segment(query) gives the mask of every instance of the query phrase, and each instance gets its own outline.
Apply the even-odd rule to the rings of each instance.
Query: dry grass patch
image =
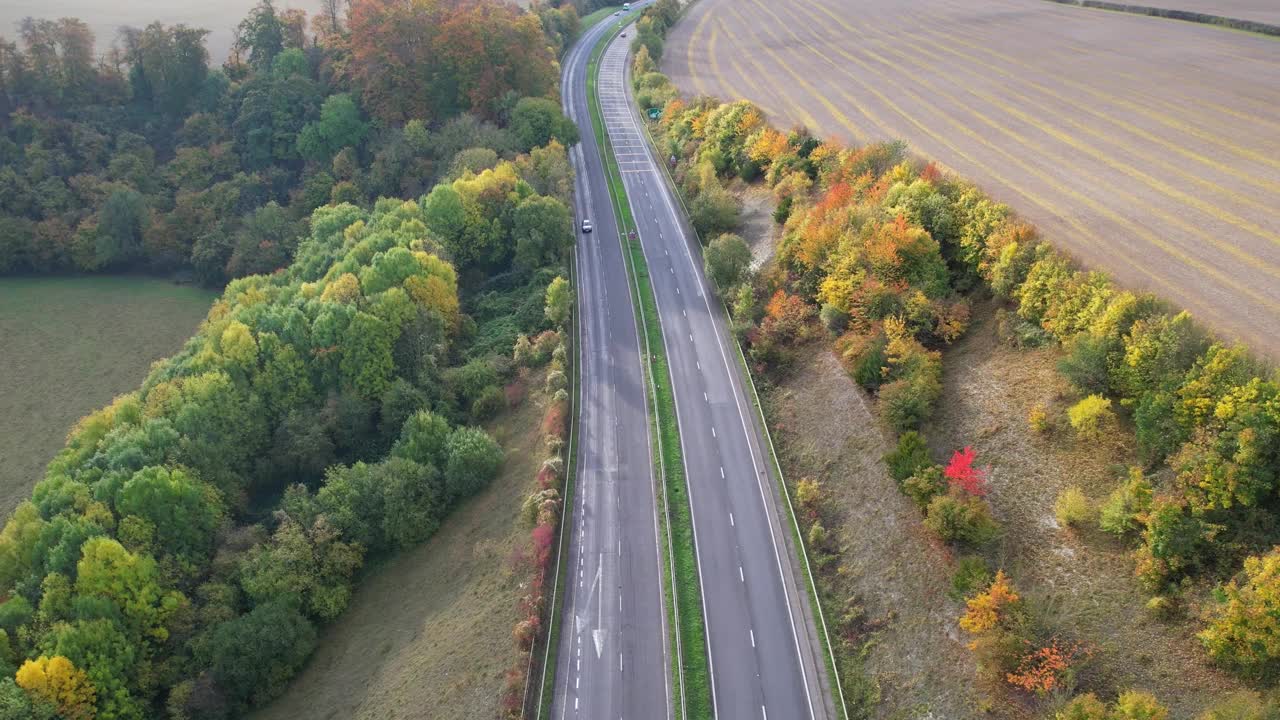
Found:
[[[527,547],[529,529],[517,520],[521,503],[536,486],[536,473],[545,454],[538,428],[545,399],[539,391],[486,428],[501,444],[507,457],[501,474],[488,488],[453,513],[431,540],[368,570],[343,617],[324,631],[316,653],[282,698],[253,716],[257,720],[308,718],[314,720],[405,720],[429,717],[435,720],[497,718],[504,674],[513,658],[512,628],[517,619],[516,605],[526,574],[513,573],[511,559],[516,550]],[[529,379],[528,387],[541,387],[540,376]]]
[[[1209,665],[1194,636],[1199,624],[1192,619],[1159,622],[1144,609],[1148,598],[1134,578],[1130,543],[1098,531],[1095,517],[1078,529],[1060,527],[1054,511],[1057,498],[1067,487],[1078,486],[1095,505],[1123,479],[1127,466],[1137,463],[1130,429],[1109,433],[1098,441],[1081,441],[1068,425],[1065,409],[1079,399],[1056,369],[1059,349],[1018,350],[998,342],[991,305],[975,308],[975,320],[965,337],[944,353],[944,393],[937,413],[925,429],[936,459],[945,461],[952,451],[969,444],[976,448],[979,465],[990,465],[988,497],[1006,535],[991,555],[1009,573],[1051,629],[1086,643],[1097,651],[1079,682],[1102,693],[1129,688],[1148,689],[1169,706],[1173,717],[1192,717],[1227,690],[1239,689],[1238,683]],[[1041,434],[1034,431],[1028,416],[1041,405],[1052,426]]]

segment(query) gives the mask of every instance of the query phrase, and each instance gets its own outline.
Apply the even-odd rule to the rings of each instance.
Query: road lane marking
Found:
[[[745,580],[743,568],[741,565],[739,566],[740,582],[746,583],[745,582]]]
[[[756,642],[754,637],[754,633],[753,629],[749,629],[750,634],[751,642],[753,648],[757,647],[756,646]]]
[[[709,402],[709,399],[706,392],[704,392],[704,401]]]
[[[723,466],[721,466],[720,469],[720,474],[722,479],[724,479],[725,478],[725,474]]]
[[[731,526],[732,527],[736,526],[734,520],[734,516],[732,512],[730,512],[729,515]]]
[[[716,437],[716,431],[714,426],[711,427],[711,432],[713,436],[713,438]]]

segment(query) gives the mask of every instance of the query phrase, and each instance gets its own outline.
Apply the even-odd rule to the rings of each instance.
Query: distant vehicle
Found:
[[[627,35],[627,33],[625,31],[620,33],[620,36],[625,38]]]
[[[624,2],[622,7],[624,12],[630,11],[632,5],[628,2]]]
[[[583,219],[581,228],[583,234],[589,234],[593,231],[593,227],[590,219]]]

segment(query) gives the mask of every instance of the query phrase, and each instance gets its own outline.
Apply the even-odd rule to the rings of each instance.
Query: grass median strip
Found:
[[[713,714],[699,579],[693,540],[691,510],[689,505],[675,405],[656,302],[642,249],[638,240],[628,237],[635,226],[626,194],[604,125],[596,91],[600,57],[623,23],[600,42],[594,50],[588,64],[588,102],[595,134],[600,143],[610,194],[622,239],[627,268],[633,284],[633,301],[640,316],[642,336],[646,349],[647,390],[655,416],[658,462],[660,467],[672,566],[664,569],[669,617],[672,616],[677,650],[673,655],[674,675],[681,684],[682,717],[709,718]]]

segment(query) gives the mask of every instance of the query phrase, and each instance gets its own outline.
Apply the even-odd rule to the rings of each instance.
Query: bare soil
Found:
[[[1007,533],[991,557],[1009,573],[1049,629],[1094,649],[1094,656],[1080,678],[1081,687],[1105,695],[1133,687],[1153,691],[1178,719],[1193,717],[1227,692],[1240,689],[1239,683],[1208,665],[1194,633],[1200,628],[1194,619],[1159,622],[1145,611],[1147,597],[1133,576],[1132,541],[1117,539],[1095,528],[1080,531],[1059,527],[1052,508],[1060,490],[1078,484],[1095,503],[1105,498],[1136,459],[1128,428],[1101,443],[1079,441],[1065,420],[1065,409],[1078,398],[1055,367],[1061,351],[1051,348],[1018,351],[997,339],[991,303],[974,309],[975,322],[964,337],[944,353],[944,393],[937,413],[925,430],[936,460],[945,461],[953,451],[969,444],[977,451],[978,465],[989,466],[989,501]],[[1044,403],[1057,426],[1043,437],[1032,432],[1026,419],[1031,408]]]
[[[756,272],[773,257],[782,229],[773,219],[776,202],[771,191],[759,183],[747,185],[745,184],[731,188],[741,205],[739,233],[747,242],[752,252],[751,271]]]
[[[512,554],[528,545],[529,528],[517,519],[522,501],[536,486],[536,473],[545,453],[538,430],[544,402],[539,393],[530,393],[521,406],[504,414],[486,428],[504,448],[506,460],[501,474],[489,488],[457,510],[430,541],[400,554],[367,572],[346,612],[323,633],[318,650],[284,696],[252,717],[256,720],[419,720],[470,720],[497,717],[504,673],[515,659],[511,632],[517,617],[516,606],[526,574],[512,571]],[[533,376],[528,387],[541,387],[540,378]]]
[[[881,699],[876,718],[965,718],[978,716],[982,697],[972,689],[975,667],[956,622],[962,607],[947,596],[951,574],[949,553],[929,535],[914,504],[898,490],[880,458],[891,447],[868,407],[868,402],[829,350],[820,343],[801,349],[795,370],[776,386],[762,386],[762,398],[787,479],[792,484],[805,477],[818,479],[829,494],[838,527],[828,528],[844,551],[839,571],[825,573],[821,582],[836,597],[857,597],[875,630],[866,666],[879,687]],[[830,616],[841,609],[826,608]]]
[[[1026,0],[698,0],[670,34],[661,66],[685,93],[755,100],[780,128],[804,123],[820,136],[858,143],[901,137],[919,153],[971,179],[1038,225],[1046,237],[1090,266],[1110,272],[1127,287],[1154,291],[1181,305],[1224,334],[1248,342],[1261,353],[1280,358],[1280,115],[1280,39],[1199,24]],[[1268,0],[1181,0],[1188,8],[1242,14],[1248,5],[1274,7]]]

